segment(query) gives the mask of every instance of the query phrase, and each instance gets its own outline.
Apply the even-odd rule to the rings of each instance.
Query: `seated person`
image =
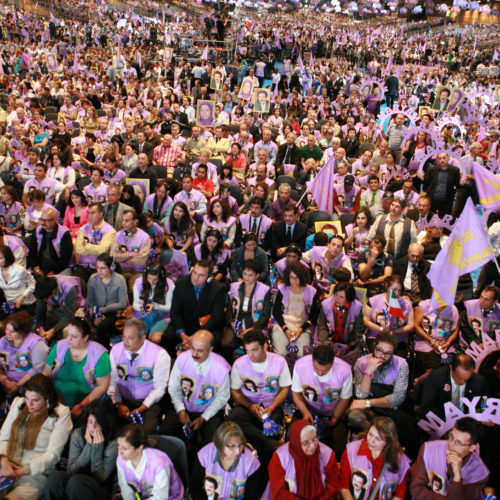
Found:
[[[356,285],[367,289],[367,296],[368,298],[383,292],[385,280],[392,275],[393,271],[394,258],[391,254],[384,252],[386,241],[383,236],[376,236],[370,241],[368,250],[362,252],[358,260],[359,278],[356,282]]]

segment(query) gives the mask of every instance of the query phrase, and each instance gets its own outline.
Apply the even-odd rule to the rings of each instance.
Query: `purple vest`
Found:
[[[345,339],[347,337],[354,327],[355,321],[362,309],[362,305],[356,298],[351,304],[348,311],[345,325]],[[332,296],[322,301],[321,305],[331,331],[334,332],[336,328],[336,314],[333,313],[334,296]]]
[[[56,237],[51,240],[51,245],[52,244],[57,256],[60,257],[61,244],[61,240],[63,236],[69,230],[64,226],[58,223]],[[37,248],[37,252],[39,252],[42,243],[42,239],[41,232],[43,228],[39,225],[36,229]]]
[[[296,493],[297,491],[295,463],[289,450],[289,444],[288,442],[276,449],[276,452],[280,460],[281,465],[285,472],[285,481],[288,486],[288,490],[292,493]],[[331,458],[333,452],[331,448],[319,441],[319,456],[318,456],[321,473],[323,484],[325,484],[325,468]]]
[[[153,219],[162,220],[165,216],[169,208],[173,204],[173,200],[168,196],[164,199],[162,204],[155,209],[155,203],[156,193],[154,193],[148,196],[147,195],[144,205],[144,212],[150,211],[153,215]]]
[[[205,470],[205,477],[210,477],[217,482],[216,492],[219,500],[243,498],[246,480],[260,467],[260,462],[246,446],[238,459],[238,463],[234,470],[230,471],[224,470],[216,459],[217,449],[213,443],[209,443],[200,450],[197,455],[201,465]]]
[[[211,360],[209,369],[206,376],[202,378],[197,373],[191,351],[186,351],[179,355],[176,361],[177,366],[181,374],[181,379],[187,377],[193,381],[193,385],[191,393],[187,399],[184,395],[184,404],[188,412],[193,412],[202,413],[209,407],[215,396],[218,390],[229,374],[231,367],[221,356],[212,352],[210,355]]]
[[[0,203],[0,214],[4,216],[5,220],[5,224],[8,228],[12,229],[18,226],[21,221],[19,217],[19,209],[21,208],[22,204],[16,201],[7,209],[3,203]]]
[[[215,260],[208,256],[208,260],[213,263],[213,270],[212,274],[215,276],[218,272],[218,268],[217,264],[223,264],[227,259],[231,257],[231,251],[226,248],[222,248],[222,250],[217,256]],[[202,259],[202,243],[198,243],[194,248],[194,252],[197,259]]]
[[[263,312],[263,308],[265,296],[269,290],[269,286],[256,280],[253,296],[252,298],[251,311],[254,322],[260,319]],[[240,301],[239,290],[241,286],[246,286],[241,282],[235,282],[231,284],[229,294],[231,301],[235,300],[238,304],[232,309],[237,311],[237,316],[239,316],[240,308],[243,305],[238,302]],[[233,319],[237,319],[236,317]]]
[[[220,199],[227,201],[231,209],[232,213],[237,215],[239,212],[239,208],[237,200],[232,196],[230,195],[224,198],[221,198],[219,194],[211,198],[211,202],[212,204],[215,200]],[[233,177],[230,183],[232,185],[239,185],[238,181],[236,180],[234,176]],[[219,179],[219,184],[221,184],[220,177]],[[234,183],[232,182],[234,179]]]
[[[333,283],[333,273],[338,267],[342,267],[344,263],[350,259],[342,251],[337,257],[327,263],[322,254],[327,250],[327,246],[320,246],[318,247],[313,247],[311,254],[311,265],[314,275],[314,283],[321,287],[325,293],[329,291]],[[319,272],[318,266],[321,266],[321,271]]]
[[[4,244],[6,244],[12,251],[12,253],[15,253],[18,248],[22,246],[25,256],[27,256],[29,252],[29,250],[28,249],[22,240],[16,236],[4,235]]]
[[[89,243],[94,245],[99,244],[105,234],[114,229],[111,225],[104,221],[99,231],[102,234],[96,238],[96,237],[92,228],[92,224],[90,222],[82,226],[81,230],[85,238],[87,238]],[[78,260],[78,264],[83,267],[87,267],[95,269],[98,255],[80,255]]]
[[[353,211],[356,198],[361,188],[355,184],[352,189],[346,194],[343,183],[335,185],[335,190],[337,194],[337,198],[341,195],[344,199],[344,201],[339,200],[339,209],[342,214],[347,213],[352,213]]]
[[[192,229],[194,224],[190,226],[188,230],[182,233],[174,232],[170,227],[170,223],[168,219],[164,223],[165,228],[165,232],[174,236],[175,238],[175,246],[181,248],[185,245],[188,236],[188,232]],[[200,241],[196,232],[193,235],[192,246],[196,245]]]
[[[10,345],[6,337],[5,336],[0,339],[0,353],[4,354],[6,365],[4,370],[9,379],[17,382],[23,378],[29,370],[33,368],[31,357],[31,353],[38,342],[45,342],[41,337],[34,333],[29,333],[24,339],[20,347],[16,348]]]
[[[264,372],[256,372],[247,354],[239,358],[234,363],[242,382],[241,391],[253,404],[261,404],[266,408],[271,405],[280,388],[279,383],[279,379],[285,362],[285,358],[279,354],[268,352],[266,367]]]
[[[141,354],[131,363],[126,353],[124,344],[121,342],[113,346],[111,353],[116,366],[120,365],[120,367],[125,374],[118,378],[117,385],[119,392],[123,399],[128,400],[144,400],[154,388],[153,372],[157,359],[162,348],[146,339],[145,341],[145,347]]]
[[[283,259],[278,260],[275,264],[275,268],[278,275],[281,279],[283,276],[285,271],[288,264],[286,257],[281,258]],[[301,258],[300,263],[303,265],[308,269],[309,269],[309,264],[308,264],[304,261]]]
[[[45,177],[45,179],[40,183],[35,179],[31,179],[27,181],[26,186],[30,191],[30,188],[35,188],[43,192],[48,203],[52,204],[54,200],[55,196],[55,191],[54,189],[57,182],[54,178]]]
[[[430,482],[435,475],[439,476],[442,482],[442,490],[438,493],[447,496],[448,479],[446,459],[446,455],[448,447],[448,442],[444,440],[429,441],[424,443],[424,449],[423,458],[424,462]],[[462,481],[464,485],[478,482],[486,478],[489,473],[488,469],[479,456],[477,452],[473,452],[461,470]],[[481,494],[478,498],[482,498]]]
[[[157,320],[164,320],[170,322],[170,313],[161,313],[155,309],[153,312],[156,311]],[[143,276],[141,276],[134,282],[134,286],[139,292],[139,296],[141,293],[143,281]],[[168,278],[167,278],[165,291],[164,296],[166,297],[167,292],[170,288],[174,286],[174,282]],[[143,319],[146,315],[142,311],[138,311],[134,310],[133,315],[134,318],[138,318]],[[152,301],[152,295],[150,291],[150,295],[148,298],[149,301]]]
[[[407,324],[407,319],[412,309],[412,303],[405,297],[399,297],[398,301],[402,309],[405,316],[405,321],[398,317],[390,317],[389,312],[389,308],[385,301],[385,293],[381,293],[370,298],[368,302],[372,309],[371,312],[371,321],[382,326],[388,324],[393,329],[399,328]],[[406,342],[409,335],[405,334],[396,335],[398,342]],[[368,337],[373,338],[377,336],[380,331],[368,329]]]
[[[87,343],[87,349],[86,362],[83,368],[83,372],[91,391],[96,385],[95,369],[96,365],[103,353],[107,352],[103,346],[97,342],[90,340]],[[65,356],[69,348],[67,339],[63,339],[56,343],[56,362],[53,370],[54,379],[58,371],[65,361]]]
[[[435,311],[430,310],[431,299],[420,301],[419,306],[425,315],[422,324],[422,328],[434,339],[441,344],[445,343],[458,324],[459,320],[459,314],[455,305],[448,306],[442,311],[438,313]],[[415,332],[415,350],[418,352],[430,352],[433,350],[429,342],[423,339]],[[450,346],[449,352],[455,352],[455,348]],[[428,327],[426,324],[428,319]]]
[[[168,264],[164,266],[167,273],[174,281],[178,278],[187,275],[189,272],[187,256],[179,250],[173,249],[172,257]]]
[[[127,177],[127,175],[123,170],[119,169],[118,168],[112,176],[109,170],[105,170],[104,175],[105,183],[108,184],[110,183],[115,184],[120,184],[122,180],[123,179]]]
[[[355,235],[353,243],[349,250],[346,253],[347,257],[356,260],[360,257],[362,250],[369,250],[369,241],[367,237],[369,233],[369,229],[366,230]],[[348,224],[345,229],[347,237],[351,235],[354,228],[352,224]],[[365,192],[363,196],[367,193]]]
[[[255,75],[258,77],[264,77],[264,72],[265,66],[266,66],[264,62],[256,62],[255,65]]]
[[[192,189],[188,198],[185,191],[183,190],[176,194],[174,198],[174,202],[183,201],[187,206],[189,211],[193,211],[198,210],[200,203],[204,197],[203,193],[195,189]]]
[[[35,209],[34,205],[30,205],[26,210],[26,214],[28,215],[30,219],[33,219],[33,213]],[[55,207],[50,204],[46,202],[45,201],[42,210],[53,209],[57,211],[58,217],[60,216],[59,212]]]
[[[337,357],[334,358],[331,370],[331,377],[325,382],[320,382],[313,368],[313,364],[312,355],[307,355],[297,361],[295,365],[295,370],[299,376],[303,390],[303,394],[308,408],[314,414],[318,414],[331,417],[338,403],[344,382],[351,373],[351,366]]]
[[[77,291],[76,308],[84,307],[86,302],[82,295],[81,288],[81,282],[79,277],[73,276],[58,275],[53,276],[57,280],[58,286],[55,296],[50,299],[50,303],[54,305],[64,304],[65,299],[66,297],[73,287],[77,287]]]
[[[237,222],[234,216],[230,216],[226,222],[223,221],[219,223],[215,220],[209,220],[208,215],[204,215],[203,218],[203,222],[210,228],[218,229],[221,233],[224,242],[228,237],[230,228]]]
[[[495,307],[495,311],[486,318],[484,317],[479,304],[479,299],[473,299],[464,302],[469,324],[480,340],[482,337],[481,333],[485,333],[494,339],[495,335],[495,330],[500,328],[500,307],[497,303]],[[479,320],[480,325],[476,324]]]
[[[115,234],[115,239],[120,246],[125,245],[128,252],[135,251],[140,251],[141,247],[149,241],[149,237],[147,233],[141,229],[137,229],[135,235],[129,240],[125,235],[125,231],[121,230]],[[143,272],[146,266],[145,264],[141,265],[134,265],[124,262],[120,264],[123,270],[130,269],[139,272]]]
[[[87,198],[88,203],[96,202],[105,203],[107,198],[107,185],[103,182],[97,189],[91,184],[87,185],[84,189],[84,193]]]
[[[310,285],[307,285],[304,287],[303,298],[304,311],[308,317],[309,315],[316,292],[316,289]],[[278,290],[282,293],[284,309],[284,314],[288,314],[289,303],[289,299],[291,287],[284,284],[278,285]]]
[[[170,473],[169,492],[165,498],[173,500],[182,500],[184,497],[184,487],[168,455],[161,451],[153,448],[145,448],[144,451],[146,453],[147,461],[143,474],[139,481],[133,471],[122,458],[118,454],[117,461],[117,465],[122,471],[126,481],[132,485],[140,494],[141,498],[145,499],[151,497],[156,475],[163,470],[168,468]]]
[[[272,224],[272,219],[271,219],[263,214],[261,214],[261,219],[260,224],[258,228],[258,240],[260,245],[264,241],[267,231],[271,228]],[[248,213],[240,216],[239,218],[242,230],[242,235],[250,231],[251,227],[251,222],[252,216]]]
[[[367,481],[363,484],[366,491],[364,497],[366,500],[370,495],[370,491],[374,481],[373,476],[372,464],[367,456],[358,454],[359,449],[363,441],[359,440],[348,444],[346,449],[351,471],[357,470],[363,473],[367,477]],[[388,467],[384,473],[380,481],[379,498],[385,497],[386,490],[391,488],[394,498],[394,492],[397,487],[403,480],[409,468],[410,462],[408,458],[405,454],[401,453],[398,461],[400,469],[396,472],[391,472]]]

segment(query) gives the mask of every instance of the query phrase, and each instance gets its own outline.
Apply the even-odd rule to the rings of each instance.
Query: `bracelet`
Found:
[[[285,332],[288,328],[286,324],[284,324],[282,328],[283,332]]]
[[[363,376],[367,377],[368,378],[373,378],[373,374],[370,374],[365,371],[363,374]]]
[[[337,418],[333,417],[332,417],[330,421],[330,424],[333,426],[335,426],[337,422]]]
[[[269,407],[273,412],[274,412],[276,408],[275,407],[272,403]]]

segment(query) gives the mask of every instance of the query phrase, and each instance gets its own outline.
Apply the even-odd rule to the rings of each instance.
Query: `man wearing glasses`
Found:
[[[457,421],[454,427],[450,432],[448,440],[437,440],[425,442],[412,469],[410,492],[413,498],[420,500],[431,500],[443,498],[464,499],[481,498],[483,489],[487,483],[489,471],[477,452],[478,444],[482,431],[481,424],[470,417],[465,417]],[[433,482],[442,486],[438,494],[432,490]]]
[[[400,409],[405,400],[408,385],[409,369],[407,362],[401,357],[394,355],[394,351],[397,345],[397,338],[389,333],[380,333],[375,339],[374,353],[359,358],[354,367],[354,394],[355,398],[349,409],[359,409],[372,410],[376,415],[389,416],[396,422],[400,442],[405,446],[408,456],[415,458],[418,450],[418,429],[412,416]]]

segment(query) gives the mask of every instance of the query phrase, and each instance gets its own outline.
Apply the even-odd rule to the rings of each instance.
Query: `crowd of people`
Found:
[[[121,6],[61,0],[49,8],[48,16],[3,5],[0,11],[0,329],[0,494],[9,499],[143,498],[180,499],[440,500],[448,497],[467,500],[500,493],[499,421],[475,418],[497,406],[500,396],[500,202],[500,85],[497,26],[462,26],[446,21],[403,22],[394,15],[358,22],[347,16],[288,6],[256,11],[221,3],[215,9],[196,3]],[[495,256],[483,269],[459,278],[454,303],[435,307],[429,271],[470,199],[482,216]],[[488,200],[477,191],[478,171],[494,188]],[[448,432],[417,425],[432,412]],[[450,403],[456,413],[450,424]]]

